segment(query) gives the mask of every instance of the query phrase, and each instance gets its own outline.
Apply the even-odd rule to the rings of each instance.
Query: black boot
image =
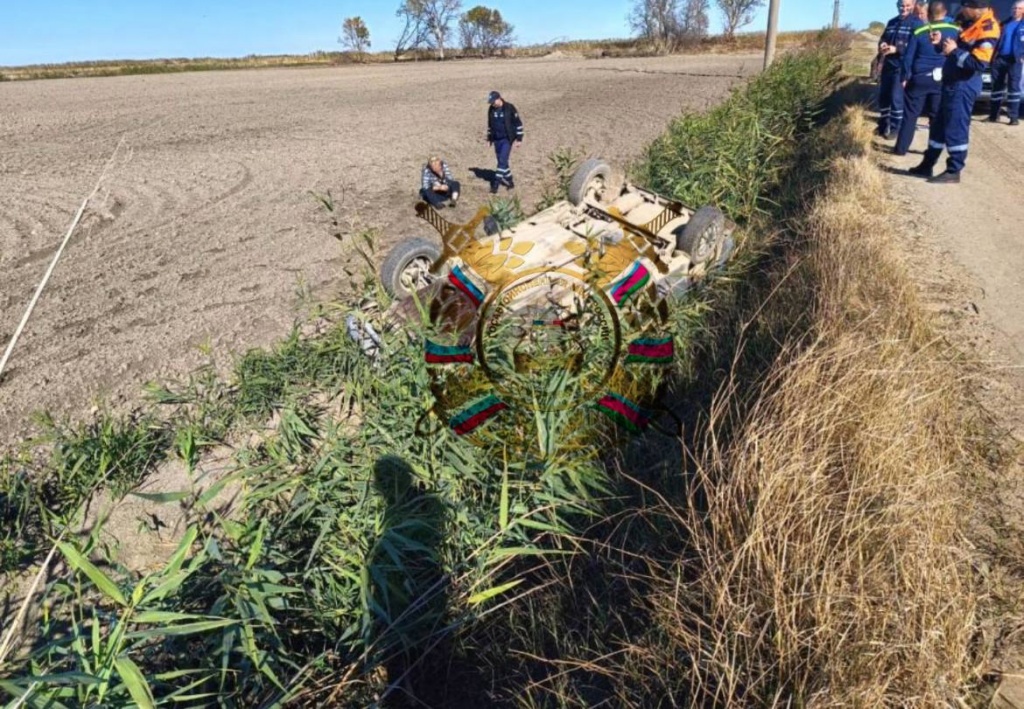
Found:
[[[511,191],[515,189],[514,179],[510,176],[509,176],[507,180],[507,187],[509,191]]]
[[[957,172],[952,172],[948,170],[939,175],[929,179],[928,182],[934,184],[960,184],[960,174]]]
[[[933,167],[924,162],[907,170],[907,174],[918,177],[928,178],[932,178],[933,174]]]

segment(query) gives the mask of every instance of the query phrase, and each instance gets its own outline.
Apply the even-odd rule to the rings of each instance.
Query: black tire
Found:
[[[696,210],[677,238],[677,249],[686,252],[694,264],[701,264],[712,258],[720,247],[725,237],[725,218],[723,213],[715,207],[705,205]]]
[[[497,221],[492,215],[485,218],[483,223],[485,235],[492,236],[499,233],[501,230],[500,226]]]
[[[441,248],[431,241],[421,238],[414,238],[399,243],[389,252],[380,269],[382,283],[386,292],[394,298],[402,298],[431,283],[434,277],[429,274],[429,269],[441,256]]]
[[[589,159],[578,168],[571,181],[568,190],[568,200],[575,206],[582,204],[588,195],[588,191],[594,187],[593,182],[600,180],[598,190],[604,190],[610,183],[612,176],[611,167],[604,161],[597,159]],[[598,201],[602,201],[599,196]]]

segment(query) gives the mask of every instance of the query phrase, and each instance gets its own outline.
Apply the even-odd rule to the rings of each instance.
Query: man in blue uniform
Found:
[[[905,82],[905,112],[894,150],[895,155],[906,155],[913,141],[918,118],[923,115],[928,116],[930,124],[936,119],[940,104],[942,81],[942,67],[946,59],[940,48],[942,39],[958,37],[960,29],[946,13],[944,2],[936,1],[931,3],[928,9],[929,24],[916,29],[905,54],[902,69]],[[931,37],[932,32],[940,32],[940,45],[933,44]]]
[[[903,57],[916,29],[925,24],[915,15],[915,0],[899,0],[897,6],[901,13],[889,21],[883,33],[878,46],[883,57],[879,101],[880,115],[877,134],[887,139],[895,137],[902,122],[904,110],[904,95],[902,69]]]
[[[1024,67],[1024,13],[1024,0],[1017,0],[1012,9],[1012,16],[1004,21],[1000,38],[992,65],[992,98],[988,122],[997,122],[1004,100],[1010,125],[1019,125],[1021,97],[1022,69]]]
[[[946,59],[942,69],[942,89],[940,109],[937,120],[932,123],[929,136],[929,145],[921,164],[909,170],[909,174],[927,178],[930,183],[958,183],[967,158],[971,118],[975,101],[982,88],[982,73],[991,61],[1000,34],[999,23],[995,18],[987,0],[964,0],[961,11],[961,24],[963,28],[957,40],[946,39],[939,45]],[[944,149],[948,154],[946,171],[932,178],[933,170]],[[940,33],[934,32],[931,39],[937,43],[941,40]]]
[[[488,115],[487,142],[493,145],[496,153],[497,163],[496,175],[491,185],[491,193],[496,194],[502,181],[510,191],[515,187],[509,160],[514,145],[522,143],[524,131],[522,122],[515,106],[503,99],[499,92],[493,90],[488,97],[489,108]]]

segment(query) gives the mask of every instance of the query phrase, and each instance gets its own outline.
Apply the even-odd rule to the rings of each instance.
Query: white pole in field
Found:
[[[764,64],[764,69],[767,70],[774,59],[778,29],[778,23],[779,7],[781,0],[770,0]]]

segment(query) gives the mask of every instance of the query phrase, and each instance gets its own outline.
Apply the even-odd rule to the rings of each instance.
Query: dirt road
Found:
[[[1004,414],[1014,398],[1024,402],[1024,129],[1007,126],[1005,116],[1000,124],[985,123],[980,113],[971,128],[969,157],[959,185],[935,185],[897,173],[919,163],[927,142],[927,132],[919,129],[911,153],[904,157],[888,156],[885,160],[893,170],[890,180],[894,197],[900,202],[914,238],[934,256],[930,274],[918,273],[948,294],[961,331],[972,340],[975,353],[1001,375],[990,386],[1003,388],[1006,402],[1000,406]],[[1024,441],[1024,416],[1009,416],[1006,423]],[[945,168],[945,155],[936,171]]]
[[[702,109],[721,100],[731,86],[760,68],[758,55],[584,60],[571,58],[183,74],[0,84],[0,348],[5,347],[73,216],[118,141],[124,136],[131,158],[116,165],[80,233],[69,246],[13,356],[0,391],[0,439],[22,430],[30,412],[42,408],[71,413],[87,409],[94,397],[115,400],[137,394],[142,383],[164,374],[182,374],[207,359],[197,348],[207,342],[218,355],[264,345],[284,335],[292,323],[300,278],[322,298],[338,284],[340,249],[310,191],[344,196],[344,218],[383,229],[385,242],[425,230],[412,213],[422,163],[432,151],[444,155],[467,189],[455,216],[468,217],[487,196],[487,184],[473,176],[472,168],[494,168],[494,156],[483,139],[487,91],[500,89],[523,113],[527,141],[512,157],[520,196],[526,208],[538,202],[550,152],[561,146],[583,147],[618,164],[634,155],[684,108]]]
[[[1010,456],[990,481],[977,481],[978,513],[972,523],[973,542],[996,559],[1019,559],[1024,530],[1024,394],[1024,162],[1024,132],[1019,127],[985,123],[980,111],[971,128],[969,157],[959,185],[935,185],[900,173],[919,163],[927,141],[927,131],[919,130],[910,154],[901,158],[887,153],[892,144],[885,144],[882,161],[889,169],[890,192],[901,208],[891,224],[924,303],[936,314],[942,334],[963,353],[962,374],[973,391],[973,398],[1008,437],[1003,441]],[[1024,705],[1024,652],[1017,627],[1000,628],[994,662],[1005,674],[994,694],[991,709],[1021,709]],[[999,598],[999,582],[993,581],[992,593]],[[938,168],[945,168],[945,155]]]

